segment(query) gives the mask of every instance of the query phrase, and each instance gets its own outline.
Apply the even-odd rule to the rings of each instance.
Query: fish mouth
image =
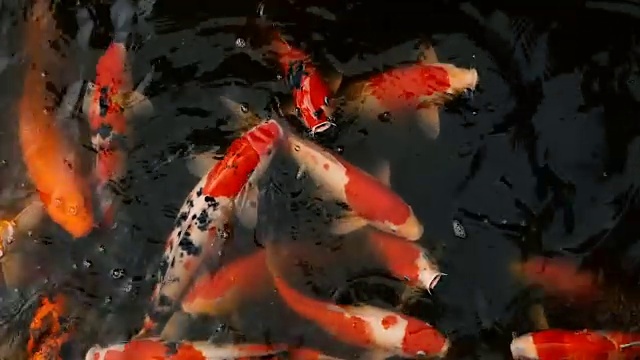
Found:
[[[447,274],[441,273],[436,273],[432,278],[428,284],[428,290],[430,290],[434,289],[442,277],[443,276]]]
[[[325,121],[316,125],[311,128],[311,133],[314,134],[320,133],[325,131],[334,126],[335,126],[335,123],[329,121]]]

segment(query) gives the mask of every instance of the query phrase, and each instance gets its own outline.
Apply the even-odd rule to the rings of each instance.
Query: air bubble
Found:
[[[238,38],[235,43],[236,47],[243,48],[246,46],[246,41],[244,39],[240,38]]]
[[[122,278],[125,274],[125,273],[124,269],[117,268],[111,270],[111,277],[114,279],[118,279]]]

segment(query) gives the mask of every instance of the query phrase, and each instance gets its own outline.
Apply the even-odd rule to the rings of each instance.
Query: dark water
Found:
[[[412,122],[385,122],[363,118],[341,122],[337,136],[320,140],[363,168],[371,170],[371,161],[383,157],[392,161],[392,187],[409,203],[426,227],[421,244],[432,250],[447,276],[439,284],[433,297],[425,296],[404,310],[433,324],[454,341],[451,359],[507,359],[511,336],[534,330],[526,315],[528,307],[541,296],[520,286],[510,274],[507,265],[514,260],[542,254],[568,257],[601,274],[611,286],[606,301],[587,310],[551,301],[548,311],[551,327],[637,330],[638,270],[638,208],[640,80],[639,4],[572,1],[558,1],[553,8],[532,3],[439,1],[417,2],[270,1],[262,3],[265,17],[322,61],[336,67],[349,77],[416,59],[414,46],[419,39],[432,39],[440,61],[479,69],[480,85],[471,100],[454,102],[441,112],[442,132],[436,141],[426,139]],[[65,358],[80,358],[89,345],[126,340],[138,329],[153,282],[154,271],[175,214],[197,179],[187,172],[184,157],[190,152],[227,146],[234,135],[234,117],[217,101],[220,94],[245,103],[264,116],[273,95],[284,95],[287,90],[272,68],[251,45],[257,35],[244,27],[247,16],[255,16],[260,4],[254,1],[208,2],[160,0],[141,2],[132,58],[134,80],[139,81],[154,65],[155,75],[148,91],[156,111],[152,117],[135,123],[135,139],[118,226],[74,243],[52,224],[45,224],[31,241],[36,243],[39,272],[48,278],[23,291],[4,294],[5,319],[17,318],[4,327],[19,343],[34,306],[33,292],[62,291],[72,295],[75,306],[71,318],[78,328],[74,341],[65,348]],[[1,211],[14,214],[29,191],[15,138],[15,112],[11,110],[20,93],[19,39],[22,21],[17,10],[25,4],[2,2],[2,70],[0,104],[5,108],[0,143],[2,158]],[[289,314],[274,297],[243,308],[240,332],[249,340],[299,340],[344,357],[357,353]],[[385,279],[372,278],[349,282],[341,271],[312,272],[318,295],[344,302],[362,301],[380,306],[395,307],[401,286]],[[91,81],[95,61],[111,41],[114,28],[109,12],[111,3],[89,4],[95,18],[88,42],[74,49],[72,67],[85,69],[78,76]],[[72,41],[80,42],[76,14],[86,3],[58,5],[58,24]],[[250,234],[239,233],[225,257],[232,258],[262,245]],[[310,226],[300,228],[299,237],[331,246],[352,248],[351,254],[362,250],[357,238],[349,245],[326,241]],[[296,221],[286,210],[287,190],[273,204],[272,223]],[[212,334],[220,321],[206,321],[195,338]],[[452,220],[460,220],[468,235],[464,239],[453,236]],[[354,268],[353,254],[342,262]],[[237,47],[237,38],[244,39],[246,47]],[[229,335],[220,330],[216,339]],[[283,169],[289,165],[276,161]]]

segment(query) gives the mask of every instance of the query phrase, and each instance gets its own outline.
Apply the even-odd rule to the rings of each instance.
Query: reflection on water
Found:
[[[38,302],[35,292],[63,292],[71,295],[75,340],[63,349],[68,359],[82,357],[88,346],[127,340],[139,329],[166,237],[183,199],[197,181],[184,166],[189,153],[227,147],[240,126],[218,99],[223,94],[266,116],[274,95],[283,98],[288,91],[274,67],[264,61],[255,45],[259,36],[245,26],[247,16],[255,16],[257,9],[298,44],[303,43],[325,66],[337,68],[349,79],[415,59],[415,43],[422,38],[432,38],[439,61],[478,69],[481,82],[471,98],[456,100],[440,113],[441,131],[437,140],[426,139],[412,121],[361,118],[344,113],[336,129],[316,140],[367,171],[374,172],[378,158],[390,161],[392,188],[411,205],[426,229],[419,244],[430,250],[446,274],[432,295],[424,294],[402,303],[403,285],[381,273],[382,266],[373,265],[361,233],[342,237],[327,235],[323,218],[332,216],[332,208],[319,203],[296,175],[297,167],[285,159],[275,159],[265,183],[270,192],[261,214],[266,223],[254,232],[239,230],[222,258],[225,262],[264,246],[264,237],[279,242],[313,242],[317,249],[301,264],[294,258],[281,260],[291,281],[303,281],[315,296],[342,304],[363,303],[401,310],[431,323],[454,341],[451,359],[507,359],[512,335],[536,330],[530,315],[532,304],[543,304],[550,327],[575,329],[586,328],[637,331],[638,277],[637,242],[639,153],[637,115],[640,111],[640,48],[637,25],[616,7],[595,1],[582,8],[571,2],[546,10],[476,2],[405,3],[303,2],[181,2],[140,0],[131,72],[137,83],[154,67],[155,76],[147,91],[156,114],[133,124],[135,135],[116,226],[75,242],[48,220],[26,237],[33,265],[22,271],[37,273],[41,279],[18,291],[5,289],[1,311],[6,342],[1,349],[3,358],[24,351],[31,314]],[[0,103],[5,110],[0,137],[0,214],[8,218],[18,213],[33,192],[24,171],[16,140],[14,105],[19,97],[21,16],[19,2],[2,2],[0,53]],[[244,304],[234,319],[201,319],[190,327],[189,339],[276,341],[308,344],[349,359],[360,353],[292,315],[274,295]],[[85,81],[95,78],[94,63],[112,39],[110,34],[128,30],[127,16],[111,16],[110,3],[68,5],[60,3],[57,18],[70,43],[68,63]],[[540,255],[564,257],[597,274],[606,291],[602,299],[585,307],[522,286],[510,271],[512,262]],[[454,220],[466,236],[453,232]]]

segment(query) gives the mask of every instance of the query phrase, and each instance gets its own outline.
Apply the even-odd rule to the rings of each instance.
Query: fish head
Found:
[[[449,87],[446,91],[447,94],[452,97],[464,94],[475,89],[479,80],[477,69],[460,68],[451,64],[438,64],[436,65],[446,70],[449,78]]]
[[[94,218],[90,201],[79,188],[64,187],[60,187],[51,194],[50,202],[49,200],[47,206],[48,213],[53,220],[60,225],[73,236],[77,238],[85,236],[94,228]]]
[[[511,342],[510,347],[511,354],[514,359],[527,360],[533,360],[539,358],[534,340],[532,334],[527,334],[516,338]]]
[[[418,284],[422,287],[429,291],[433,290],[440,280],[445,274],[439,271],[439,269],[437,265],[425,256],[421,256],[417,261],[418,273]]]
[[[402,351],[405,356],[413,357],[420,356],[431,356],[442,357],[446,356],[450,347],[450,341],[436,329],[428,324],[427,324],[416,319],[409,319],[402,343]]]
[[[294,98],[296,103],[296,111],[298,115],[312,134],[320,133],[325,131],[334,126],[333,115],[334,107],[330,90],[324,79],[320,75],[317,71],[313,70],[311,73],[302,73],[300,87],[293,89]]]
[[[104,353],[99,345],[94,345],[94,346],[90,348],[87,352],[85,356],[85,360],[104,360]]]

